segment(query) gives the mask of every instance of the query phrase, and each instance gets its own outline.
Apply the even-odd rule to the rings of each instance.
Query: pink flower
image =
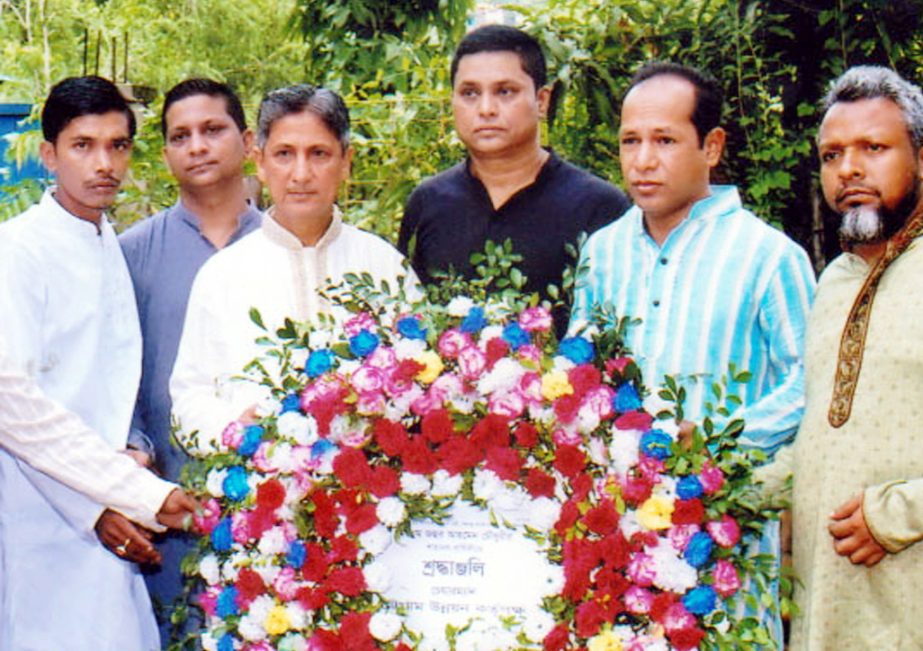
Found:
[[[614,395],[614,391],[608,386],[600,386],[587,392],[584,398],[581,409],[588,408],[601,420],[612,417],[615,414],[612,406],[612,399]]]
[[[736,567],[731,563],[723,558],[717,561],[713,574],[714,587],[717,593],[725,598],[729,597],[738,591],[742,585]]]
[[[232,537],[235,542],[239,544],[245,544],[250,538],[250,533],[249,520],[245,512],[241,511],[232,514],[231,519],[231,525]]]
[[[636,585],[642,587],[648,587],[652,585],[656,575],[656,565],[653,558],[646,553],[636,552],[631,555],[627,569],[628,578]]]
[[[346,334],[350,337],[357,335],[363,330],[374,332],[376,325],[375,321],[369,313],[365,312],[361,312],[356,314],[346,321],[344,327]]]
[[[662,460],[656,459],[642,454],[638,464],[638,469],[644,477],[653,483],[659,483],[659,476],[665,472],[665,466]]]
[[[579,432],[575,430],[569,430],[561,428],[556,430],[553,434],[553,440],[556,445],[582,445],[582,438]]]
[[[634,585],[627,589],[624,595],[624,603],[629,613],[636,614],[647,614],[650,610],[653,600],[653,596],[650,590]]]
[[[381,390],[384,385],[384,377],[383,373],[380,369],[373,366],[366,366],[364,365],[355,371],[351,377],[351,383],[354,389],[359,393],[377,392]]]
[[[236,449],[242,442],[244,431],[243,425],[237,421],[233,421],[226,426],[222,433],[222,443],[229,448]]]
[[[664,615],[662,624],[668,633],[685,629],[689,629],[695,627],[697,622],[694,615],[690,614],[681,602],[676,602],[669,607]]]
[[[396,356],[392,348],[388,348],[384,346],[378,346],[366,359],[366,365],[385,370],[391,369],[397,365]]]
[[[533,307],[527,309],[520,314],[519,319],[519,325],[525,330],[529,332],[538,331],[548,331],[552,325],[552,320],[550,311],[542,307]]]
[[[725,513],[719,521],[714,521],[707,523],[706,528],[708,532],[719,546],[726,548],[730,548],[736,545],[741,536],[740,528],[737,522]]]
[[[631,357],[623,357],[607,360],[605,364],[606,371],[611,374],[614,372],[623,373],[628,366],[634,361]]]
[[[694,534],[700,531],[699,525],[695,524],[683,524],[681,525],[675,525],[669,529],[668,534],[671,544],[674,549],[679,551],[684,550],[689,541]]]
[[[700,474],[699,479],[705,493],[710,495],[720,490],[724,482],[724,474],[721,469],[713,465],[711,461],[706,461]]]
[[[459,369],[463,378],[471,380],[478,379],[484,371],[487,362],[486,357],[482,351],[475,346],[469,346],[461,351],[458,356]]]
[[[357,395],[356,410],[360,415],[379,415],[383,413],[385,408],[385,396],[379,391],[374,392],[365,392]]]
[[[275,473],[279,470],[278,465],[273,462],[268,458],[267,454],[273,443],[272,441],[263,441],[259,446],[252,458],[252,462],[256,469],[264,473]]]
[[[196,598],[200,606],[205,613],[210,616],[215,616],[217,604],[217,600],[221,590],[218,586],[213,586],[208,588],[205,592],[198,594]]]
[[[437,378],[430,387],[430,391],[439,396],[443,402],[453,396],[461,395],[464,391],[464,387],[457,375],[450,373],[444,373]]]
[[[419,416],[423,416],[432,411],[441,408],[443,404],[443,400],[439,393],[428,390],[415,399],[410,406],[413,413]]]
[[[221,509],[220,505],[216,499],[210,498],[204,505],[201,515],[195,515],[194,520],[196,528],[204,534],[210,533],[217,525],[220,521],[221,517]]]
[[[518,418],[523,412],[525,408],[525,401],[519,392],[515,391],[508,391],[501,395],[492,395],[489,401],[489,412],[511,419]]]
[[[540,363],[542,355],[542,351],[536,346],[532,344],[527,344],[520,347],[517,352],[520,359],[525,362],[530,362],[536,365]]]
[[[473,346],[473,341],[469,335],[454,328],[444,332],[440,337],[437,343],[437,348],[440,355],[447,359],[454,359],[466,348]]]
[[[535,372],[527,372],[520,378],[519,385],[519,389],[521,394],[530,405],[534,405],[541,406],[543,399],[541,392],[541,376]]]
[[[273,586],[278,595],[285,601],[291,601],[295,599],[298,591],[301,586],[297,580],[294,569],[290,567],[285,567],[281,569],[273,582]]]
[[[246,646],[242,651],[274,651],[271,645],[265,641],[260,641],[258,643]]]

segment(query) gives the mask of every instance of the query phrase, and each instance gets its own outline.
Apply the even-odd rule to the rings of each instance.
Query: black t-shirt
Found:
[[[408,257],[421,281],[426,284],[433,283],[432,272],[451,268],[469,279],[476,275],[470,261],[471,253],[482,251],[488,239],[499,244],[510,238],[514,251],[524,257],[516,266],[527,278],[525,290],[547,297],[547,286],[552,283],[560,288],[564,268],[577,262],[565,250],[566,242],[576,245],[580,232],[590,234],[621,216],[631,205],[622,190],[561,159],[552,152],[533,183],[519,191],[498,209],[494,209],[487,191],[482,182],[470,173],[467,160],[421,183],[409,196],[401,226],[398,247]],[[416,240],[413,252],[407,251],[414,236]]]

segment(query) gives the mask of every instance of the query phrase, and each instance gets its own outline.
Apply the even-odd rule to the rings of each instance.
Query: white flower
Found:
[[[203,651],[217,651],[218,645],[217,641],[210,632],[203,632],[200,637],[200,641]]]
[[[307,614],[305,610],[297,600],[286,603],[285,606],[290,623],[290,628],[294,630],[302,630],[306,628],[308,624],[307,619]]]
[[[426,476],[414,473],[405,472],[401,475],[400,482],[402,491],[409,495],[421,495],[427,493],[431,488],[431,484],[429,480]]]
[[[349,434],[353,432],[354,428],[349,417],[344,414],[338,414],[331,420],[330,427],[329,439],[334,442],[339,442],[346,438]]]
[[[267,634],[261,622],[263,620],[257,618],[252,611],[241,618],[237,626],[238,632],[245,640],[252,642],[257,642],[266,638]]]
[[[462,487],[463,479],[462,475],[452,475],[445,470],[439,469],[433,476],[432,496],[437,497],[452,497],[458,494]]]
[[[269,585],[273,584],[280,571],[281,568],[277,566],[269,564],[261,564],[253,566],[253,570],[263,579],[264,584]]]
[[[565,583],[565,579],[562,565],[546,563],[545,568],[545,575],[542,580],[544,585],[542,591],[545,596],[552,596],[559,595],[564,588]]]
[[[278,467],[279,472],[289,474],[293,472],[295,468],[295,458],[292,452],[292,446],[288,442],[282,441],[270,446],[267,451],[266,456],[271,463]]]
[[[382,593],[386,592],[391,585],[392,579],[391,572],[385,563],[378,561],[373,561],[362,569],[369,590],[373,592]]]
[[[533,500],[529,503],[525,517],[525,524],[532,528],[541,532],[549,532],[559,518],[561,506],[559,502],[545,497],[540,497]]]
[[[285,649],[285,651],[307,651],[308,647],[308,643],[303,636],[296,633],[290,633],[279,640],[278,649]]]
[[[427,350],[428,345],[426,341],[421,339],[405,339],[401,338],[392,346],[396,356],[399,360],[414,359]]]
[[[517,488],[508,488],[504,486],[494,497],[490,502],[491,509],[504,521],[515,526],[522,524],[526,515],[527,504],[530,500],[528,495],[523,489]]]
[[[551,372],[566,372],[576,366],[572,361],[561,355],[553,357],[553,363]]]
[[[313,417],[307,417],[296,411],[289,411],[279,416],[276,423],[278,431],[281,436],[293,439],[299,445],[308,446],[313,444],[318,439],[318,430],[316,422]]]
[[[392,640],[400,633],[402,626],[402,618],[395,613],[383,610],[379,610],[372,615],[369,622],[369,631],[372,636],[379,641],[386,642]]]
[[[641,435],[641,431],[633,430],[628,431],[622,430],[614,430],[612,440],[609,446],[609,450],[610,466],[614,472],[620,476],[626,476],[631,468],[637,465],[639,457],[639,443]]]
[[[332,339],[333,333],[329,329],[323,328],[319,328],[309,333],[308,338],[308,344],[310,349],[313,350],[327,348]],[[307,358],[307,352],[306,350],[305,362]]]
[[[379,502],[376,508],[376,514],[381,522],[385,525],[392,528],[398,526],[404,519],[406,515],[406,506],[398,497],[386,497]]]
[[[271,396],[266,396],[255,405],[254,412],[257,418],[266,418],[275,416],[279,414],[281,410],[281,403]]]
[[[481,349],[486,351],[486,345],[489,340],[496,338],[501,338],[503,333],[503,327],[498,325],[489,325],[481,330],[479,337],[479,342]]]
[[[220,567],[218,559],[215,555],[210,554],[201,559],[199,566],[199,573],[208,585],[216,585],[220,580]]]
[[[633,510],[628,510],[619,518],[619,527],[626,539],[630,539],[634,534],[645,530],[638,521],[637,516],[637,512]]]
[[[248,610],[249,614],[260,621],[265,621],[269,614],[274,608],[276,604],[273,598],[265,594],[256,597],[250,605]]]
[[[659,496],[671,501],[674,501],[677,497],[676,492],[677,480],[673,477],[664,475],[660,477],[659,483],[655,484],[653,488],[652,494]]]
[[[258,544],[258,548],[261,554],[268,556],[279,554],[283,554],[287,552],[289,545],[281,526],[276,526],[263,533]]]
[[[554,617],[546,611],[542,610],[534,613],[526,619],[523,625],[524,632],[530,641],[534,643],[541,643],[554,627],[555,623]]]
[[[385,526],[377,525],[359,535],[359,542],[361,546],[365,551],[373,556],[377,556],[384,552],[393,542],[393,538],[391,533]]]
[[[479,469],[475,471],[473,483],[474,496],[481,500],[489,501],[497,495],[504,487],[503,481],[492,471],[485,469]]]
[[[473,300],[466,296],[455,296],[448,304],[446,308],[447,312],[450,316],[462,318],[462,317],[466,316],[471,309],[475,305]]]
[[[477,385],[478,391],[485,396],[497,392],[506,392],[516,387],[524,374],[525,370],[520,363],[513,359],[505,357],[497,361],[492,370],[481,378]]]
[[[697,585],[698,581],[698,574],[697,570],[680,557],[668,540],[659,539],[656,547],[648,547],[646,551],[650,554],[654,561],[655,572],[654,585],[662,589],[678,594],[683,594]]]
[[[206,488],[209,494],[217,498],[221,498],[224,497],[223,483],[229,471],[225,468],[214,468],[208,472],[206,479]]]

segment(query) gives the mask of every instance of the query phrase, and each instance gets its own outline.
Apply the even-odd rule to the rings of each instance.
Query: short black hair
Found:
[[[537,90],[545,86],[547,82],[547,73],[545,56],[538,41],[530,35],[518,29],[505,25],[487,25],[469,32],[458,45],[451,63],[451,82],[453,86],[460,61],[465,56],[485,52],[511,52],[517,55],[525,72],[531,77]]]
[[[271,91],[264,96],[260,105],[257,122],[257,147],[264,148],[274,123],[287,115],[309,112],[318,116],[339,142],[344,153],[349,147],[350,139],[350,119],[348,109],[342,97],[332,90],[307,84],[299,84]]]
[[[166,138],[167,126],[166,114],[171,105],[179,101],[193,96],[204,95],[215,97],[220,97],[224,99],[227,113],[233,120],[241,132],[247,129],[245,114],[240,99],[230,86],[224,83],[205,78],[190,78],[178,83],[166,93],[161,114],[161,133]]]
[[[722,87],[714,77],[694,67],[681,65],[671,62],[649,62],[638,69],[632,78],[622,100],[634,87],[652,78],[659,76],[675,76],[684,79],[693,85],[695,92],[694,104],[691,119],[697,133],[700,147],[704,145],[705,136],[720,124],[724,95]]]
[[[136,131],[136,119],[126,99],[112,82],[99,76],[68,77],[53,86],[45,102],[41,117],[42,130],[45,140],[54,144],[60,134],[72,120],[85,115],[100,115],[114,111],[124,113],[128,121],[129,134],[132,139]]]

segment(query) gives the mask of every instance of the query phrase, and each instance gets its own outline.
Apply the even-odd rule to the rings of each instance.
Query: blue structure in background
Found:
[[[26,131],[30,127],[19,123],[29,116],[32,108],[31,104],[0,104],[0,168],[3,172],[0,176],[0,196],[3,195],[2,187],[16,184],[24,179],[31,178],[39,180],[46,179],[48,175],[43,165],[36,159],[25,160],[22,167],[16,166],[15,162],[6,160],[6,154],[9,144],[5,136],[12,133]]]

